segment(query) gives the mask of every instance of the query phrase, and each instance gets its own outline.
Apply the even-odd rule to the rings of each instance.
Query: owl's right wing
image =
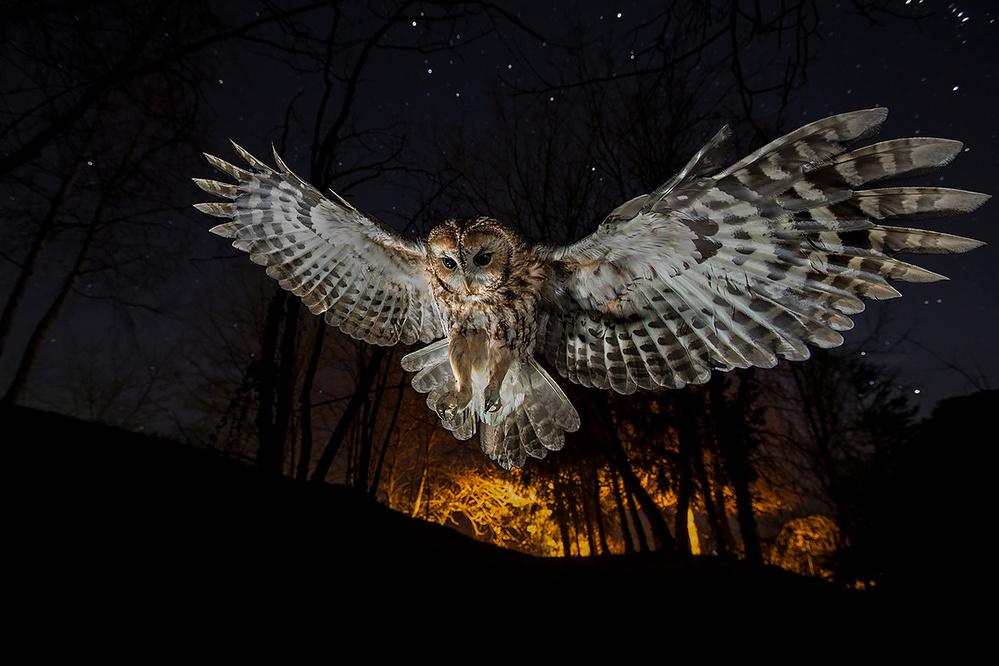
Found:
[[[880,225],[884,218],[916,219],[969,213],[990,198],[983,194],[933,187],[858,188],[881,179],[926,174],[949,163],[962,147],[959,142],[923,137],[887,141],[846,153],[846,145],[876,133],[888,113],[880,108],[843,114],[810,123],[723,169],[729,132],[724,128],[671,180],[650,195],[642,195],[614,210],[593,234],[570,246],[535,248],[540,260],[552,267],[553,275],[542,294],[536,349],[565,376],[579,384],[629,393],[638,388],[676,387],[705,382],[713,370],[775,365],[779,357],[795,360],[809,357],[808,344],[826,349],[843,343],[841,332],[853,327],[849,316],[864,310],[863,300],[898,297],[890,281],[927,282],[942,276],[893,258],[896,253],[963,253],[981,242],[931,231]]]
[[[314,314],[325,313],[325,320],[355,338],[379,345],[411,344],[419,340],[427,343],[443,335],[440,313],[432,297],[423,244],[403,237],[378,219],[360,211],[334,193],[335,201],[325,198],[318,190],[294,174],[274,152],[276,171],[233,143],[234,150],[251,169],[242,169],[209,154],[205,156],[215,168],[238,181],[235,185],[211,180],[193,179],[203,191],[228,199],[232,203],[204,203],[194,206],[206,214],[231,220],[211,229],[214,234],[233,239],[233,246],[249,254],[252,261],[267,267],[266,272],[283,288],[299,296]]]

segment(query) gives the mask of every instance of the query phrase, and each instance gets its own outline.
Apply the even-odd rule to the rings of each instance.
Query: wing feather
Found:
[[[864,310],[864,299],[894,298],[900,294],[890,283],[939,281],[942,276],[893,257],[896,252],[933,254],[965,252],[982,244],[977,241],[932,231],[879,225],[886,218],[916,219],[962,214],[976,209],[990,197],[978,193],[931,187],[858,188],[884,179],[928,174],[950,163],[962,148],[960,142],[924,137],[886,141],[846,152],[850,143],[876,135],[888,112],[883,108],[836,115],[810,124],[776,140],[724,169],[719,162],[730,135],[725,127],[680,172],[652,194],[637,197],[614,210],[593,234],[569,246],[540,246],[535,250],[556,269],[542,296],[537,347],[562,375],[577,383],[629,393],[637,388],[675,387],[707,381],[711,370],[774,365],[781,358],[798,360],[809,357],[809,345],[826,349],[843,343],[841,332],[852,328],[851,315]]]
[[[233,142],[233,150],[248,165],[249,171],[207,154],[206,158],[216,169],[238,181],[234,184],[202,179],[193,179],[202,190],[231,202],[196,204],[200,211],[229,220],[211,229],[214,234],[233,239],[233,247],[249,254],[252,261],[267,267],[267,273],[283,288],[299,296],[314,314],[325,313],[325,320],[353,337],[375,344],[429,342],[443,335],[440,314],[432,297],[425,262],[425,247],[419,242],[406,239],[378,219],[360,211],[334,192],[332,201],[291,171],[274,151],[275,170]]]

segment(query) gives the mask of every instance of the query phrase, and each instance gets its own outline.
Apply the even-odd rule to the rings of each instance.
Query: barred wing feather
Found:
[[[443,335],[439,310],[430,294],[423,243],[404,238],[378,219],[360,211],[333,192],[334,201],[323,196],[315,188],[296,176],[274,152],[276,171],[233,143],[234,151],[249,167],[248,171],[210,155],[205,156],[215,168],[238,181],[234,184],[195,178],[198,187],[232,202],[196,204],[200,211],[230,220],[211,229],[214,234],[233,239],[233,247],[248,253],[253,261],[267,267],[267,274],[278,281],[281,287],[298,295],[314,314],[325,313],[325,320],[357,339],[379,345],[409,344],[419,341],[429,342]]]
[[[774,366],[779,358],[799,360],[809,357],[808,345],[827,349],[843,343],[841,332],[853,327],[849,316],[864,310],[864,300],[898,297],[890,281],[927,282],[943,277],[893,257],[895,253],[957,253],[978,247],[981,242],[937,232],[879,225],[886,218],[916,219],[972,212],[990,197],[983,194],[933,187],[856,188],[885,179],[929,173],[949,163],[961,148],[959,142],[932,138],[899,139],[845,152],[849,144],[876,134],[888,112],[880,108],[837,115],[810,124],[771,143],[725,169],[718,169],[730,133],[724,128],[675,177],[653,193],[631,200],[612,212],[594,233],[571,246],[544,246],[537,251],[554,263],[556,277],[545,288],[536,349],[564,376],[583,385],[629,393],[638,388],[676,387],[705,382],[713,369]]]

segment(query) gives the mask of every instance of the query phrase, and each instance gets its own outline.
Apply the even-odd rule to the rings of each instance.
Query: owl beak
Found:
[[[462,278],[466,293],[471,293],[472,291],[468,281],[467,276],[462,275]]]

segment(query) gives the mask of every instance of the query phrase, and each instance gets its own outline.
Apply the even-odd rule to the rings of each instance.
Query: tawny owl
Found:
[[[889,281],[930,282],[942,276],[893,258],[896,253],[958,253],[980,246],[980,242],[941,233],[881,225],[882,219],[940,217],[973,211],[990,197],[953,189],[919,187],[857,188],[887,178],[925,174],[950,163],[962,144],[932,137],[892,140],[845,152],[847,145],[876,134],[888,112],[878,108],[833,116],[802,127],[729,166],[722,166],[731,132],[724,127],[667,183],[616,208],[590,236],[568,246],[530,245],[497,220],[484,217],[448,220],[432,230],[425,242],[409,240],[333,193],[329,199],[294,174],[275,153],[276,171],[233,144],[249,171],[208,155],[211,165],[238,181],[235,185],[196,179],[202,189],[232,202],[197,204],[203,212],[230,220],[211,230],[229,239],[316,313],[355,338],[382,345],[437,341],[402,358],[402,366],[415,374],[412,384],[459,440],[478,434],[482,451],[506,469],[563,447],[566,432],[579,428],[579,415],[535,355],[572,382],[622,393],[705,382],[713,370],[776,365],[778,358],[807,359],[810,345],[822,348],[839,346],[864,301],[899,296]]]

